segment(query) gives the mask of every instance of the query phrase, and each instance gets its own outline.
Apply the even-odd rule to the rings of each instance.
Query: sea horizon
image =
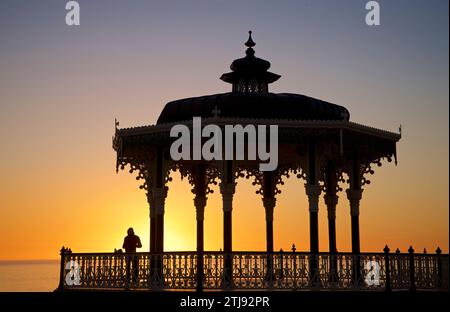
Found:
[[[55,290],[58,285],[59,267],[60,261],[57,259],[23,259],[21,260],[0,260],[0,292],[50,292]]]
[[[61,260],[57,258],[55,259],[0,259],[0,264],[6,264],[19,262],[22,263],[30,262],[30,263],[49,262],[57,262]]]

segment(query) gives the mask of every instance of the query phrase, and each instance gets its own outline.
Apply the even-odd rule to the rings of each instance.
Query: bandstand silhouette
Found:
[[[117,170],[129,167],[130,173],[136,173],[146,193],[150,209],[150,251],[131,255],[116,253],[76,254],[66,248],[61,249],[61,289],[81,288],[224,289],[259,288],[268,289],[371,289],[378,290],[426,288],[435,289],[448,288],[448,279],[444,278],[448,269],[448,255],[436,254],[416,254],[412,248],[406,253],[390,253],[388,246],[381,253],[362,253],[360,249],[359,223],[360,207],[364,188],[370,184],[369,177],[384,160],[396,162],[396,143],[401,139],[401,133],[394,133],[350,121],[350,113],[345,107],[298,94],[285,93],[277,94],[269,92],[269,85],[279,79],[279,75],[269,72],[270,63],[255,56],[254,43],[250,32],[246,45],[245,57],[232,61],[231,72],[223,74],[220,79],[232,85],[232,92],[177,100],[167,103],[155,125],[119,129],[117,122],[112,145],[117,154]],[[259,170],[260,160],[239,159],[229,160],[172,160],[169,151],[174,138],[169,135],[172,126],[181,124],[193,129],[193,117],[201,117],[203,125],[278,125],[278,168],[272,172]],[[280,183],[290,177],[304,180],[309,209],[310,251],[298,252],[293,245],[292,251],[273,251],[273,215]],[[171,171],[179,171],[191,184],[196,213],[197,251],[164,252],[164,221],[165,203]],[[240,176],[253,179],[265,210],[266,252],[234,252],[232,244],[232,212],[236,181]],[[211,186],[219,183],[223,206],[223,252],[204,251],[204,213]],[[351,220],[351,253],[341,253],[336,250],[336,207],[339,198],[348,201],[349,216]],[[318,217],[319,199],[322,194],[327,208],[329,241],[328,252],[320,252],[318,237]],[[64,279],[69,261],[76,261],[81,278],[79,285],[68,285]],[[131,279],[124,274],[126,257],[138,257],[139,265],[138,275]],[[378,273],[376,283],[367,282],[367,275]]]

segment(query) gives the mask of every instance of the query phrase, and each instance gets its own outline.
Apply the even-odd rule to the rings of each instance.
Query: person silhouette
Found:
[[[140,239],[136,234],[135,236],[134,230],[131,226],[127,231],[127,234],[129,234],[125,237],[124,242],[122,248],[124,248],[126,253],[132,253],[136,252],[136,248],[141,248],[142,246]]]
[[[127,286],[130,282],[131,268],[132,265],[133,269],[133,276],[131,276],[131,280],[137,285],[139,273],[138,259],[139,260],[137,255],[132,254],[136,252],[136,248],[141,248],[142,246],[140,239],[137,235],[136,236],[132,227],[127,230],[127,235],[124,239],[122,248],[124,248],[127,254],[125,258],[126,262],[126,268]]]

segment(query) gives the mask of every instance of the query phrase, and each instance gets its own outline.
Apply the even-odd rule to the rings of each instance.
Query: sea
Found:
[[[54,291],[58,285],[60,260],[28,260],[10,261],[2,260],[0,263],[0,292],[47,292]]]

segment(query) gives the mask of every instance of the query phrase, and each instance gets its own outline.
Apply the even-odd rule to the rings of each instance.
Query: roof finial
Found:
[[[255,52],[253,48],[256,44],[255,43],[252,39],[252,32],[250,29],[249,33],[249,37],[245,45],[246,46],[248,47],[246,51],[246,55],[249,57],[250,57],[254,56]]]
[[[254,41],[252,39],[252,32],[253,31],[249,30],[249,37],[246,43],[245,44],[247,47],[251,48],[255,46],[256,45]]]

